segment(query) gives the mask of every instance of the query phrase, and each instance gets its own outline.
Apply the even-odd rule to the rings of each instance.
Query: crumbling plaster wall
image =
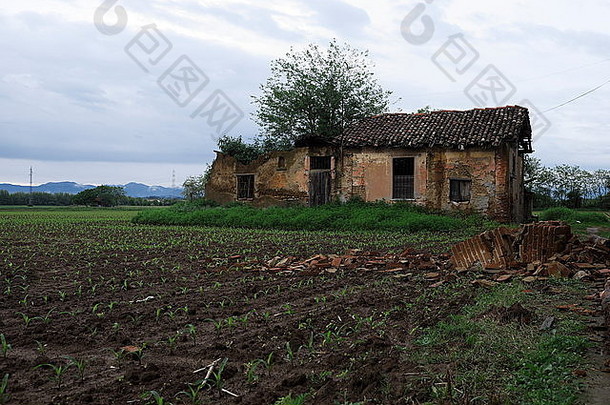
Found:
[[[309,201],[309,156],[333,156],[331,163],[332,185],[331,195],[344,201],[356,195],[366,201],[392,200],[393,174],[393,158],[411,157],[415,159],[415,202],[436,210],[459,210],[467,212],[478,212],[500,221],[506,222],[522,220],[523,207],[522,158],[518,153],[516,145],[508,144],[496,149],[468,148],[464,150],[435,148],[418,150],[394,148],[366,148],[335,150],[329,147],[304,147],[282,152],[272,152],[247,165],[239,163],[232,157],[219,153],[213,165],[213,174],[206,189],[206,197],[221,203],[236,201],[237,174],[255,174],[255,197],[251,204],[259,206],[284,205],[294,203],[306,205]],[[450,202],[450,179],[471,180],[471,198],[469,202]],[[278,167],[279,156],[284,157],[285,167]]]
[[[243,164],[237,161],[231,156],[218,152],[217,157],[212,166],[212,175],[206,187],[206,197],[223,204],[236,200],[237,188],[237,175],[250,174],[255,174],[255,197],[251,203],[256,206],[264,206],[296,204],[308,204],[309,198],[309,156],[328,156],[332,154],[331,148],[319,147],[303,147],[287,151],[271,152],[248,164]],[[284,159],[284,165],[280,168],[279,161],[280,156]],[[335,165],[334,158],[331,164]]]
[[[392,200],[392,159],[399,157],[415,157],[415,202],[437,210],[460,210],[468,212],[479,212],[495,218],[499,207],[506,206],[508,190],[501,194],[499,187],[508,187],[507,176],[507,158],[504,151],[499,153],[495,150],[479,149],[454,150],[437,148],[424,150],[363,148],[358,150],[350,150],[345,153],[344,166],[340,191],[344,196],[357,195],[367,201]],[[471,198],[469,202],[450,202],[450,179],[471,180]],[[500,194],[506,195],[503,202],[497,199]],[[506,209],[500,210],[500,214],[505,214]],[[499,159],[505,164],[498,164]]]
[[[476,149],[456,150],[435,149],[429,152],[429,163],[428,168],[430,175],[427,198],[427,205],[431,208],[441,210],[459,210],[469,212],[480,212],[488,215],[493,214],[496,203],[497,194],[496,173],[497,167],[495,150],[480,150]],[[469,202],[450,202],[450,179],[471,181],[471,197]]]
[[[424,152],[393,148],[382,149],[378,148],[351,149],[344,153],[343,166],[339,165],[341,181],[340,192],[346,199],[353,195],[358,196],[366,201],[375,201],[382,200],[391,201],[393,196],[393,159],[403,157],[413,157],[415,164],[415,177],[414,181],[415,191],[415,202],[423,204],[425,202],[427,175],[426,164],[428,155]]]

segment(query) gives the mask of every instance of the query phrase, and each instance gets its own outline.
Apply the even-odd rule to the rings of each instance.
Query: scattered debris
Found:
[[[193,371],[194,374],[204,371],[208,370],[208,373],[211,374],[211,370],[223,359],[219,358],[207,366],[203,368]],[[210,377],[208,376],[210,375],[206,376],[206,379]]]
[[[553,316],[547,316],[539,328],[542,331],[551,329],[555,321],[555,317]]]
[[[522,325],[526,324],[530,324],[533,320],[534,316],[533,316],[532,312],[523,307],[520,303],[516,303],[500,312],[500,322],[503,323],[516,322]]]
[[[570,226],[560,221],[551,221],[524,225],[517,229],[502,227],[489,231],[457,244],[452,249],[453,255],[420,253],[409,248],[398,254],[384,254],[353,249],[342,255],[316,255],[304,260],[293,257],[275,257],[267,261],[249,261],[229,262],[229,268],[239,268],[243,270],[273,272],[284,274],[316,275],[341,271],[368,271],[396,274],[419,274],[425,279],[432,282],[432,287],[436,287],[462,273],[467,272],[481,273],[488,282],[477,280],[474,284],[486,287],[509,281],[518,276],[529,283],[550,277],[584,279],[597,279],[610,276],[610,241],[597,236],[584,243],[572,234]]]
[[[444,254],[436,255],[421,253],[409,248],[398,254],[384,254],[353,249],[342,255],[316,255],[304,260],[293,257],[276,257],[267,261],[245,261],[243,257],[233,256],[228,259],[229,267],[243,270],[273,272],[280,274],[297,274],[309,276],[340,271],[359,271],[388,273],[399,280],[418,276],[430,282],[430,288],[437,288],[467,272],[479,275],[471,284],[485,288],[490,288],[517,278],[526,283],[532,283],[550,278],[573,278],[579,280],[601,281],[607,280],[604,290],[597,296],[591,296],[592,300],[601,299],[606,322],[610,327],[610,241],[591,232],[588,241],[582,241],[572,233],[570,226],[559,220],[524,225],[516,229],[502,227],[489,231],[457,244],[451,249],[452,255]],[[584,314],[594,312],[588,309],[566,305],[558,309],[568,310]],[[545,329],[552,328],[554,317],[547,317],[540,328]],[[214,369],[212,365],[198,371]]]
[[[531,311],[525,308],[520,303],[516,303],[508,307],[499,306],[499,307],[494,306],[482,315],[482,317],[494,319],[503,324],[507,324],[513,322],[522,325],[531,324],[533,321],[535,316]]]
[[[149,296],[145,298],[133,301],[128,302],[131,304],[136,303],[144,303],[154,299],[156,298],[153,296]]]

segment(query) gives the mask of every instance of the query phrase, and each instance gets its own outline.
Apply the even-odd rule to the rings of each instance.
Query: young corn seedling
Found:
[[[256,382],[259,378],[257,374],[256,375],[256,370],[259,364],[260,364],[260,360],[256,361],[251,361],[245,364],[247,381],[250,385]]]
[[[187,390],[184,390],[177,393],[175,397],[177,398],[181,397],[185,397],[185,400],[189,402],[192,405],[199,405],[203,404],[203,400],[200,396],[200,393],[204,386],[203,381],[201,380],[194,383],[189,383]]]
[[[230,316],[225,320],[225,324],[230,328],[234,326],[237,322],[237,318],[233,316]]]
[[[149,391],[141,395],[141,398],[148,401],[147,404],[160,405],[172,405],[171,403],[167,401],[156,391]]]
[[[70,356],[65,357],[69,360],[69,366],[75,366],[78,372],[79,377],[81,382],[81,384],[84,380],[85,369],[86,369],[88,365],[86,361],[82,358],[78,359],[74,357]]]
[[[123,362],[126,356],[126,352],[123,349],[115,350],[110,349],[115,359],[119,365]]]
[[[158,323],[163,313],[163,307],[162,307],[155,309],[155,321]]]
[[[213,372],[212,376],[212,380],[214,384],[214,387],[220,392],[224,386],[224,381],[222,375],[223,372],[226,365],[228,361],[228,358],[224,358],[223,360],[218,367],[217,371]]]
[[[24,327],[27,328],[33,319],[35,319],[36,318],[32,318],[25,314],[21,312],[17,312],[17,314],[21,316],[23,320],[24,324]]]
[[[1,381],[0,382],[0,405],[7,403],[11,398],[11,397],[8,393],[8,386],[9,374],[5,374]]]
[[[286,345],[285,345],[287,353],[286,356],[286,358],[291,364],[294,359],[294,353],[292,348],[291,347],[290,342],[286,342]]]
[[[26,295],[23,299],[19,300],[19,304],[23,306],[25,307],[23,308],[27,308],[28,304],[28,299],[29,295],[27,293]]]
[[[148,344],[144,343],[133,353],[136,358],[137,359],[139,364],[142,364],[142,359],[143,359],[145,355],[144,350],[147,346],[147,345]]]
[[[172,336],[171,336],[167,339],[167,343],[170,350],[170,354],[173,354],[176,348],[177,344],[177,340],[180,335],[177,333],[176,335]]]
[[[62,385],[63,377],[67,370],[70,368],[71,364],[57,366],[49,363],[42,364],[33,368],[36,369],[43,367],[52,369],[52,375],[49,379],[57,384],[57,389],[60,390]]]
[[[37,346],[36,350],[42,355],[40,356],[45,356],[46,354],[47,348],[47,344],[37,340],[35,340],[35,342]]]
[[[193,345],[196,345],[197,331],[196,327],[192,324],[188,324],[187,326],[186,324],[186,331],[191,338],[193,342]]]
[[[221,320],[217,321],[213,319],[209,318],[205,320],[207,321],[211,321],[213,323],[216,330],[216,331],[220,331],[224,326],[224,320]]]
[[[290,394],[277,400],[273,405],[304,405],[308,397],[308,394],[304,393],[306,394],[301,394],[294,397]],[[344,402],[343,405],[358,405],[355,403],[350,403]]]
[[[12,349],[12,347],[8,342],[4,334],[0,334],[0,345],[1,343],[0,350],[4,358],[7,358],[8,354],[8,351]]]
[[[264,359],[260,359],[259,362],[264,365],[265,369],[266,369],[268,374],[269,374],[271,369],[274,352],[272,352]]]
[[[46,315],[39,318],[46,324],[52,323],[51,322],[52,320],[51,315],[55,310],[55,308],[53,308],[49,311],[48,311]]]
[[[306,348],[311,352],[313,352],[314,348],[314,336],[315,338],[314,332],[311,332],[308,340],[306,344]]]

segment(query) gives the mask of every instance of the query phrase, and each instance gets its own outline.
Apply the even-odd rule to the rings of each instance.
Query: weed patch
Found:
[[[574,314],[554,314],[561,318],[558,328],[548,331],[539,331],[538,322],[525,324],[516,320],[505,322],[486,315],[501,308],[508,310],[513,306],[526,307],[534,313],[550,312],[554,306],[565,302],[566,297],[575,297],[583,291],[574,283],[555,283],[558,294],[550,296],[535,292],[525,292],[523,284],[516,282],[512,284],[500,286],[478,296],[474,304],[464,307],[461,314],[452,316],[423,331],[415,341],[417,348],[414,357],[431,369],[441,364],[450,365],[443,391],[439,391],[438,386],[431,386],[431,395],[440,399],[461,400],[476,398],[486,403],[559,404],[574,404],[580,393],[579,381],[572,373],[574,369],[583,367],[588,341],[582,334],[585,324]]]
[[[394,231],[409,232],[432,231],[449,231],[472,227],[479,227],[486,222],[478,217],[452,217],[427,212],[421,208],[405,204],[365,203],[350,203],[346,204],[331,204],[320,207],[274,207],[262,209],[243,205],[236,205],[229,207],[211,207],[199,209],[182,205],[171,209],[147,210],[139,213],[132,221],[139,224],[168,225],[188,225],[266,229],[298,230],[371,231]]]

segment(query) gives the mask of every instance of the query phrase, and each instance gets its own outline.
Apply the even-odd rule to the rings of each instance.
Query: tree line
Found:
[[[540,209],[558,206],[564,206],[570,208],[591,208],[610,209],[610,170],[604,169],[589,171],[574,165],[560,165],[553,167],[545,167],[538,158],[526,156],[525,161],[525,181],[526,189],[534,194],[534,208]]]
[[[80,205],[110,207],[122,205],[135,206],[160,206],[173,204],[175,200],[169,199],[141,198],[126,196],[122,187],[108,186],[98,186],[96,188],[85,190],[77,194],[35,192],[31,194],[22,192],[12,194],[5,190],[0,190],[0,206],[22,206],[26,205],[43,206],[63,206]]]

